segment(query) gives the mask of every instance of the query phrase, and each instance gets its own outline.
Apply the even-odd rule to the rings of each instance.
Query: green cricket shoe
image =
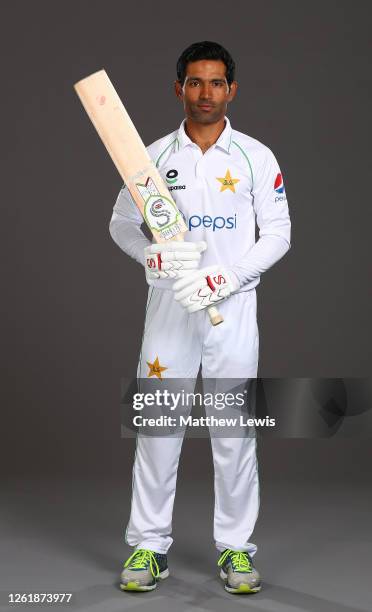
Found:
[[[154,552],[148,549],[138,549],[126,560],[121,576],[120,588],[125,591],[143,592],[147,591],[151,591],[156,588],[158,580],[164,579],[169,576],[169,571],[167,561],[167,555]]]
[[[234,594],[251,594],[259,592],[261,589],[260,575],[253,565],[252,559],[248,553],[226,549],[221,555],[218,561],[218,566],[221,567],[220,576],[225,582],[225,590]]]

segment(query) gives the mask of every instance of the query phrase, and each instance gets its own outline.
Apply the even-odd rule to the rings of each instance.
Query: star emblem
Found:
[[[232,178],[229,169],[228,169],[226,173],[225,177],[216,178],[221,184],[220,192],[230,189],[233,193],[237,193],[235,191],[235,184],[241,180]]]
[[[167,367],[164,367],[160,365],[158,356],[156,358],[153,363],[147,361],[147,364],[149,367],[148,377],[156,376],[158,379],[162,380],[162,372],[168,369]]]

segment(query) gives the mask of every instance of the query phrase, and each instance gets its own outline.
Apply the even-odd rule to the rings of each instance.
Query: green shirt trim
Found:
[[[249,159],[246,153],[236,141],[232,141],[232,143],[236,145],[241,152],[242,154],[245,158],[248,164],[250,171],[252,183],[252,190],[253,188],[253,183],[254,181],[253,176],[253,172],[251,164]]]
[[[172,145],[176,142],[178,142],[177,138],[175,138],[162,152],[159,156],[156,162],[156,167],[159,167],[160,161],[163,156]]]

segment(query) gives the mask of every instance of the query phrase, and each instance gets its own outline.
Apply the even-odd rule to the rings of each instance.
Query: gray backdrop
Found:
[[[1,458],[4,530],[3,546],[7,579],[3,589],[65,588],[80,591],[77,608],[92,611],[123,609],[124,598],[108,603],[124,552],[121,539],[129,508],[133,440],[120,440],[120,378],[134,373],[143,326],[146,286],[142,269],[119,250],[108,234],[108,224],[121,181],[83,111],[71,85],[102,66],[108,71],[146,144],[174,130],[182,120],[182,109],[172,94],[176,59],[187,44],[202,39],[217,40],[228,48],[237,61],[239,93],[228,114],[235,128],[261,140],[275,151],[284,175],[293,223],[293,246],[287,257],[264,276],[258,291],[261,348],[260,375],[272,377],[369,377],[371,360],[370,145],[371,49],[369,43],[372,3],[360,1],[187,2],[61,1],[1,2],[0,32],[2,131],[2,264],[3,382]],[[369,439],[329,440],[262,440],[259,451],[263,507],[256,537],[263,552],[260,561],[270,601],[256,610],[315,610],[355,612],[355,597],[368,609],[367,549],[364,535],[369,526],[367,486],[370,480],[371,453]],[[227,609],[222,587],[210,583],[216,557],[211,545],[212,465],[208,440],[185,441],[176,506],[175,529],[179,544],[179,576],[195,567],[207,581],[195,592],[195,575],[186,585],[176,577],[170,584],[170,603],[148,599],[151,610]],[[347,561],[355,554],[360,564],[351,578]],[[35,556],[42,540],[48,548],[45,558]],[[195,557],[196,541],[200,556],[208,545],[209,559]],[[180,606],[194,592],[193,606]],[[319,567],[319,550],[325,565]],[[127,293],[136,298],[125,303]]]
[[[274,2],[192,3],[149,3],[105,2],[77,1],[70,3],[37,1],[2,3],[1,38],[3,127],[2,190],[4,266],[3,307],[5,372],[3,426],[7,460],[1,464],[5,474],[26,470],[121,471],[133,447],[119,439],[119,400],[121,376],[134,374],[142,332],[146,287],[142,269],[119,250],[109,236],[108,225],[121,180],[87,119],[73,90],[73,82],[105,66],[147,144],[176,128],[184,117],[173,92],[176,59],[185,46],[198,39],[215,39],[227,47],[236,59],[239,94],[228,112],[234,127],[263,141],[275,151],[285,178],[293,225],[293,247],[287,256],[264,276],[258,292],[261,347],[260,376],[368,376],[370,372],[370,304],[371,290],[369,153],[371,54],[368,42],[371,7],[370,2],[326,2],[309,6],[302,2]],[[311,453],[311,463],[323,451],[315,443],[267,443],[267,461],[276,456],[276,444],[282,445],[287,477],[291,477],[291,452]],[[359,476],[365,467],[363,443],[350,441]],[[129,303],[123,301],[128,293],[136,298]],[[340,462],[344,456],[344,446],[340,443]]]

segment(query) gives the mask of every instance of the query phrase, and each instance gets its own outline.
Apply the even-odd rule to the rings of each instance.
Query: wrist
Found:
[[[232,289],[232,293],[234,293],[240,289],[241,288],[241,284],[239,278],[235,272],[230,269],[228,269],[227,272],[229,276],[231,283]]]

